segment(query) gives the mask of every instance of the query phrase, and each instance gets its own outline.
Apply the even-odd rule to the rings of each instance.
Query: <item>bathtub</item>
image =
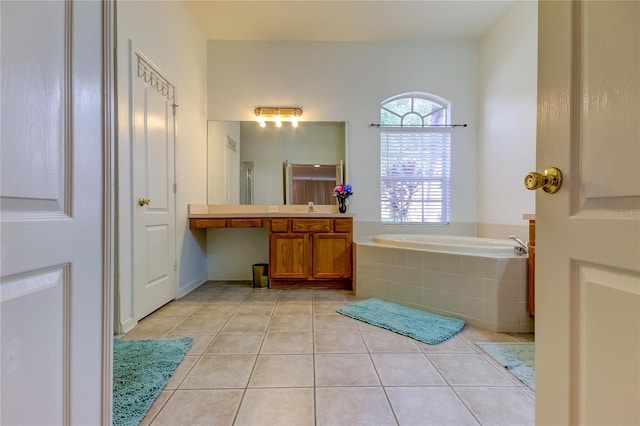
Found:
[[[515,251],[516,243],[510,240],[438,235],[412,234],[387,234],[366,238],[359,238],[354,241],[355,278],[354,289],[357,296],[363,298],[374,297],[402,305],[442,315],[464,319],[468,324],[497,332],[533,332],[533,322],[527,312],[527,255],[517,255]]]
[[[506,257],[516,255],[517,243],[511,240],[506,240],[472,237],[440,235],[408,234],[386,234],[373,237],[373,241],[384,245],[434,251],[445,253],[452,253],[474,255]]]

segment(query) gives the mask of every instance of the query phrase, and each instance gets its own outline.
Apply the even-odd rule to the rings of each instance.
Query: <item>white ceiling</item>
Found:
[[[477,39],[496,23],[513,4],[515,0],[474,0],[354,1],[333,0],[317,1],[308,0],[290,1],[246,1],[242,0],[228,1],[184,0],[206,38],[212,40],[274,41],[420,41],[438,39]]]

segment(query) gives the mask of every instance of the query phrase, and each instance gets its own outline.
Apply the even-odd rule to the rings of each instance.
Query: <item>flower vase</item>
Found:
[[[338,211],[341,213],[346,213],[347,209],[346,203],[346,199],[340,198],[338,198]]]

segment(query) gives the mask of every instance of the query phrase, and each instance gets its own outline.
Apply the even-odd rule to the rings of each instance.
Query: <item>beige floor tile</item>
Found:
[[[518,386],[527,386],[513,374],[509,372],[507,368],[501,364],[491,356],[483,352],[479,353],[483,358],[497,369],[503,372],[513,385]]]
[[[205,351],[206,354],[257,354],[264,338],[264,333],[219,333]]]
[[[228,333],[233,332],[265,332],[268,326],[270,319],[270,315],[234,315],[228,320],[227,324],[223,327],[222,332]]]
[[[216,334],[214,333],[208,333],[186,332],[173,332],[168,334],[168,338],[191,337],[193,338],[193,345],[187,353],[187,355],[202,355],[214,338]]]
[[[259,355],[248,384],[248,388],[295,387],[314,387],[314,380],[313,355]]]
[[[129,332],[121,337],[125,340],[132,340],[153,339],[160,339],[167,338],[168,332],[148,332],[135,328]]]
[[[200,303],[177,303],[171,302],[158,310],[153,313],[154,316],[180,316],[184,317],[192,315],[195,311],[199,309],[201,305]]]
[[[314,330],[321,330],[344,329],[346,328],[355,330],[357,329],[354,319],[335,313],[332,314],[320,314],[314,315]]]
[[[417,342],[417,344],[423,352],[428,353],[477,353],[475,345],[470,345],[464,341],[460,336],[454,336],[449,339],[445,341],[438,344],[432,345],[420,342]]]
[[[140,426],[146,426],[150,425],[153,420],[163,407],[169,399],[173,393],[173,390],[164,390],[160,392],[157,398],[153,403],[146,415],[140,423]]]
[[[476,342],[506,342],[515,341],[515,339],[507,334],[494,332],[492,331],[479,328],[468,325],[466,325],[461,331],[458,335],[468,343],[472,345]]]
[[[195,316],[195,315],[186,319],[175,328],[174,332],[192,332],[215,333],[221,330],[221,329],[228,320],[227,318],[206,316]]]
[[[333,302],[340,302],[346,304],[347,300],[345,293],[340,291],[324,290],[314,290],[312,299],[314,303]]]
[[[372,354],[371,356],[381,381],[384,386],[415,386],[438,385],[446,385],[446,382],[429,360],[423,353],[417,354]]]
[[[209,298],[210,302],[222,301],[231,302],[241,302],[245,299],[247,294],[242,292],[223,291],[213,295]]]
[[[535,341],[534,334],[497,333],[470,326],[454,337],[438,345],[428,345],[386,330],[337,314],[336,308],[361,300],[351,292],[334,290],[289,290],[253,289],[250,282],[208,282],[181,299],[172,301],[140,322],[124,339],[194,337],[194,343],[141,424],[232,424],[237,413],[236,425],[375,425],[396,424],[409,425],[486,424],[533,424],[535,393],[485,355],[474,343],[484,341]]]
[[[274,311],[274,315],[312,315],[312,306],[310,302],[292,302],[290,303],[278,303]]]
[[[156,316],[152,315],[143,319],[135,326],[134,330],[139,333],[142,332],[167,333],[172,331],[188,317],[184,316],[182,317],[176,316]]]
[[[355,321],[356,325],[358,329],[363,330],[380,330],[381,328],[377,326],[372,325],[362,321],[356,320]]]
[[[313,388],[271,388],[267,389],[247,389],[239,409],[234,426],[252,425],[297,426],[314,425],[314,393]]]
[[[194,366],[185,378],[180,386],[180,389],[206,389],[229,388],[245,388],[253,367],[255,363],[256,355],[238,354],[231,355],[203,355]]]
[[[203,303],[211,299],[211,298],[214,294],[215,293],[205,292],[198,292],[192,291],[192,292],[182,297],[182,298],[178,300],[183,303],[188,302],[192,303],[195,302]]]
[[[534,400],[535,400],[535,391],[530,388],[527,386],[522,386],[518,388],[527,396]]]
[[[275,315],[271,318],[271,322],[269,326],[269,331],[313,331],[312,322],[312,315]]]
[[[318,387],[316,391],[316,426],[355,426],[359,425],[366,426],[374,425],[378,426],[391,425],[396,425],[396,422],[382,387]]]
[[[359,297],[352,293],[347,293],[345,296],[349,304],[350,303],[356,303],[362,301],[367,299]]]
[[[427,355],[449,384],[453,386],[459,385],[478,386],[516,386],[507,376],[507,375],[495,367],[480,354],[429,354]]]
[[[336,310],[341,307],[346,306],[346,303],[340,302],[315,302],[313,305],[313,312],[315,315],[322,314],[337,314]]]
[[[315,354],[315,368],[316,386],[380,386],[380,382],[372,361],[368,354]]]
[[[505,333],[508,335],[518,342],[534,342],[535,340],[535,334],[533,333]]]
[[[299,290],[283,290],[280,294],[280,298],[279,296],[278,302],[289,302],[312,301],[312,290],[301,289]]]
[[[370,353],[384,353],[421,352],[416,341],[408,337],[383,329],[379,329],[377,330],[361,330],[361,333]]]
[[[271,302],[275,304],[279,297],[281,291],[277,290],[259,289],[255,288],[251,293],[249,293],[244,301],[249,303],[256,302]]]
[[[188,374],[199,359],[199,356],[185,356],[174,372],[168,380],[166,386],[165,384],[165,389],[171,390],[172,389],[177,389],[184,379]]]
[[[237,309],[235,312],[235,315],[270,315],[274,312],[275,303],[271,303],[253,302],[254,303],[247,302],[243,302]]]
[[[522,426],[535,424],[535,406],[534,401],[517,388],[513,387],[454,387],[454,390],[483,425],[518,425]]]
[[[449,425],[453,426],[474,425],[479,424],[457,395],[448,387],[385,387],[386,391],[399,423],[404,426],[444,426]]]
[[[366,347],[359,331],[347,329],[341,329],[337,330],[316,331],[314,335],[315,353],[366,353],[367,351]]]
[[[260,353],[263,354],[309,354],[313,353],[313,333],[306,331],[271,331],[266,334]]]
[[[201,425],[232,425],[237,410],[243,394],[243,390],[176,390],[152,423],[155,426],[165,425],[169,426],[186,425],[192,426]]]
[[[218,302],[216,303],[206,303],[200,306],[194,313],[194,315],[205,316],[212,316],[223,317],[227,318],[232,316],[236,310],[240,303],[232,303]]]

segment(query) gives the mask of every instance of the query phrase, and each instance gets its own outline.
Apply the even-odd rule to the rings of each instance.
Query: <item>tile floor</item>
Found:
[[[474,345],[475,341],[512,341],[533,340],[533,335],[501,334],[467,326],[460,334],[438,345],[427,345],[385,330],[336,314],[335,308],[359,299],[350,292],[335,290],[286,290],[254,289],[247,283],[208,282],[181,299],[173,301],[144,319],[123,338],[130,339],[194,336],[194,344],[143,421],[143,425],[318,425],[525,425],[534,424],[534,393]]]

